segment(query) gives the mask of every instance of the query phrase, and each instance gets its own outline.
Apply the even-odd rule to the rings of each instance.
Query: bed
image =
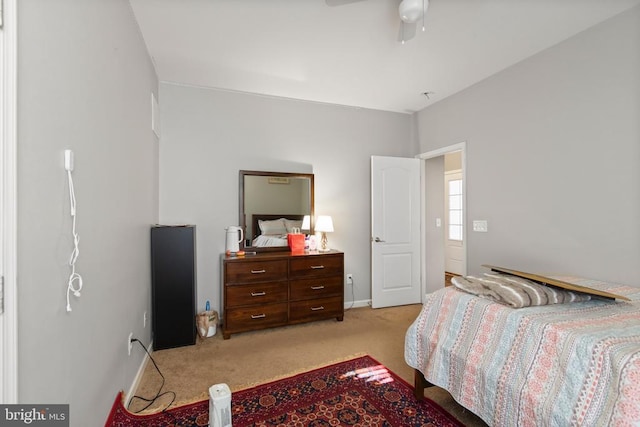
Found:
[[[251,240],[252,246],[261,247],[288,246],[287,233],[291,232],[295,228],[301,229],[304,214],[254,214],[251,216],[252,232]]]
[[[474,295],[452,286],[427,295],[421,312],[407,331],[405,338],[405,361],[415,369],[416,397],[422,398],[425,386],[436,385],[449,391],[455,400],[493,426],[577,426],[640,425],[640,288],[605,283],[574,277],[555,276],[559,280],[625,296],[629,301],[612,300],[595,297],[587,301],[516,308]]]

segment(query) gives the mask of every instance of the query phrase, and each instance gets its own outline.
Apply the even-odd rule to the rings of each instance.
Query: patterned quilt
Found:
[[[491,426],[640,426],[640,288],[608,284],[577,278],[556,276],[560,280],[604,290],[629,297],[632,302],[612,301],[595,298],[585,302],[540,306],[514,309],[449,287],[427,295],[422,311],[405,334],[405,361],[412,367],[420,370],[428,381],[449,391],[459,403],[475,413]]]

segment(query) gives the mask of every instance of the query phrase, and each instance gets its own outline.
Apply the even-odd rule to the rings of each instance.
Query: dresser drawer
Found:
[[[290,323],[297,322],[305,322],[324,318],[337,317],[342,318],[344,311],[343,301],[341,296],[324,298],[309,300],[290,302]]]
[[[292,301],[327,297],[332,296],[340,296],[343,292],[343,281],[342,276],[334,276],[332,277],[320,277],[304,279],[298,279],[290,281],[290,298]]]
[[[225,277],[225,283],[260,282],[283,280],[287,280],[287,260],[255,260],[257,261],[229,262],[226,264]]]
[[[291,278],[296,277],[327,276],[337,275],[342,276],[343,272],[343,254],[334,254],[332,255],[315,255],[297,258],[293,256],[290,261],[289,273]]]
[[[225,289],[226,293],[226,307],[232,307],[283,302],[287,303],[288,295],[287,281],[280,282],[268,282],[256,284],[236,285],[227,285]]]
[[[279,304],[266,304],[261,306],[253,307],[252,306],[235,308],[228,308],[225,314],[225,322],[224,329],[225,334],[230,333],[258,329],[287,324],[288,317],[287,302]]]

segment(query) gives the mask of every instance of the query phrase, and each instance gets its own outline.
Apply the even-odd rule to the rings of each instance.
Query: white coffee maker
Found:
[[[244,237],[242,228],[238,226],[230,226],[225,229],[226,231],[226,251],[228,252],[235,253],[239,251],[239,245],[243,240]]]

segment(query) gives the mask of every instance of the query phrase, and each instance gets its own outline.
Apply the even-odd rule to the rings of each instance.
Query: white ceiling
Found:
[[[346,0],[129,0],[161,81],[397,112],[418,111],[546,48],[638,4],[640,0],[431,0],[425,21],[426,31],[417,30],[415,38],[403,44],[398,42],[399,17],[398,10],[399,0],[365,0],[332,6]],[[423,93],[428,91],[433,93],[428,100]]]

